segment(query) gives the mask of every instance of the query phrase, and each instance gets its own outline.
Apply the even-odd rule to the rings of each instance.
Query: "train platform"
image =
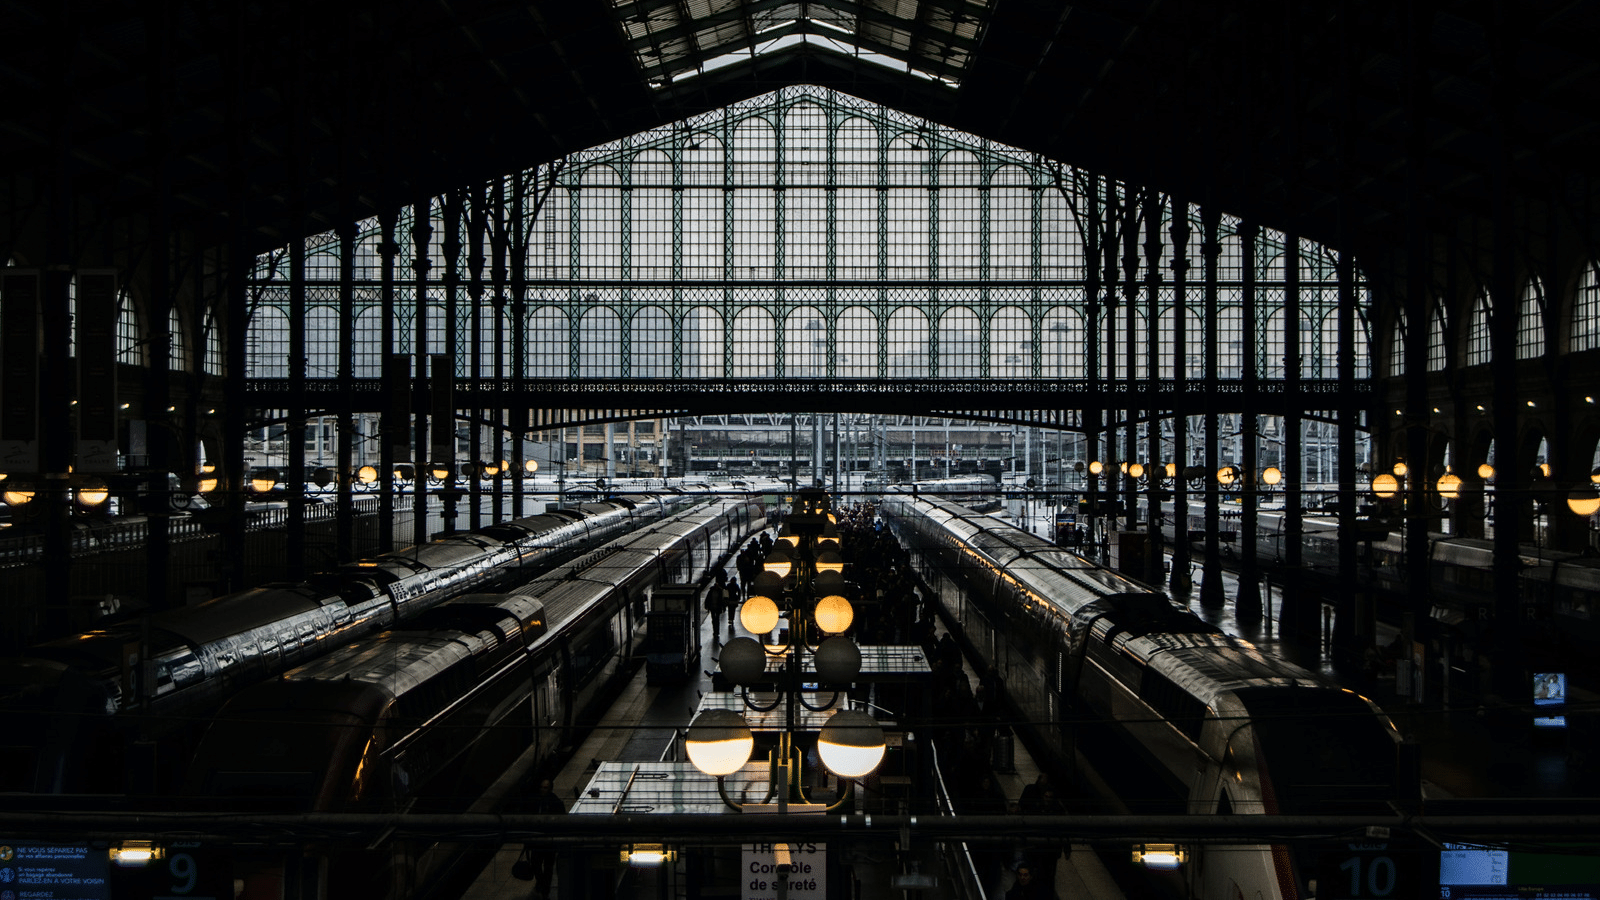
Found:
[[[1438,646],[1415,648],[1407,660],[1385,656],[1373,677],[1351,676],[1334,668],[1329,637],[1334,624],[1332,604],[1323,605],[1322,633],[1315,648],[1286,642],[1278,629],[1283,598],[1281,586],[1263,583],[1263,616],[1242,621],[1237,612],[1238,580],[1226,567],[1221,574],[1226,605],[1211,608],[1198,603],[1198,585],[1184,599],[1198,616],[1227,633],[1246,638],[1268,653],[1290,659],[1372,699],[1389,715],[1405,740],[1416,745],[1421,767],[1422,800],[1545,800],[1596,795],[1600,790],[1600,742],[1594,732],[1594,711],[1600,710],[1600,697],[1579,688],[1568,688],[1565,728],[1536,727],[1532,684],[1526,696],[1510,698],[1481,689],[1478,668]],[[1395,649],[1403,640],[1401,628],[1379,621],[1375,645]]]
[[[714,636],[709,616],[701,621],[702,654],[696,675],[680,684],[649,685],[642,667],[560,772],[552,778],[553,791],[570,811],[577,812],[581,800],[588,803],[586,791],[604,781],[605,773],[627,764],[652,764],[659,768],[663,759],[670,759],[674,739],[708,698],[716,698],[711,677],[723,642],[742,632],[724,620]],[[531,882],[515,878],[513,868],[524,852],[521,843],[501,845],[462,896],[463,900],[527,900],[538,897]],[[862,853],[852,854],[851,865],[862,885],[862,900],[898,900],[903,892],[888,887],[899,866],[885,861],[894,859],[894,854]],[[661,894],[660,876],[652,870],[631,870],[616,887],[616,898],[654,898]],[[924,843],[914,849],[919,871],[940,875],[940,888],[920,892],[924,900],[948,900],[952,895],[934,848]],[[563,876],[571,881],[579,876],[574,868],[557,865],[551,897],[583,897],[593,889],[593,884],[562,887]],[[1084,879],[1071,876],[1071,867],[1062,866],[1066,878],[1057,896],[1119,896],[1099,893],[1082,894]],[[738,848],[724,848],[708,855],[710,869],[738,864]],[[1016,779],[1015,792],[1036,776],[1036,768],[1023,753],[1020,766],[1010,777]],[[718,896],[714,891],[696,888],[698,897]],[[1004,885],[988,895],[997,898],[1004,894]]]

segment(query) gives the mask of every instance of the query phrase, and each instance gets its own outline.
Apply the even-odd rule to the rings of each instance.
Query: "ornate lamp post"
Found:
[[[783,617],[788,623],[786,642],[774,648],[746,636],[725,644],[718,663],[724,676],[738,687],[746,712],[769,713],[783,705],[784,717],[777,750],[772,754],[767,798],[759,804],[736,804],[726,793],[722,779],[744,767],[754,747],[754,735],[745,717],[729,709],[708,709],[691,722],[685,748],[693,765],[716,778],[724,802],[733,809],[789,812],[791,798],[811,812],[824,810],[820,805],[806,804],[800,787],[794,735],[800,725],[800,709],[822,712],[835,708],[861,670],[861,650],[844,634],[853,622],[854,612],[847,598],[829,496],[819,488],[800,491],[783,530],[764,564],[764,571],[752,580],[749,597],[740,610],[740,623],[754,635],[768,635]],[[866,713],[843,708],[834,712],[821,729],[817,749],[824,765],[847,783],[870,774],[882,760],[887,748],[881,726]],[[776,698],[765,704],[751,697],[751,685],[770,684],[777,687]],[[820,691],[805,691],[807,658],[811,661]],[[842,789],[835,807],[849,799],[850,791]],[[814,648],[809,641],[813,628],[821,639]],[[812,701],[824,691],[831,692],[825,703]]]

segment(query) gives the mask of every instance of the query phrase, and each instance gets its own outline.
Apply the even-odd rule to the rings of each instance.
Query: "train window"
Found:
[[[1263,770],[1268,773],[1282,814],[1357,813],[1384,808],[1381,801],[1391,793],[1397,753],[1388,729],[1363,701],[1353,695],[1330,691],[1251,689],[1237,692],[1249,713],[1264,759]]]
[[[1115,679],[1135,693],[1139,692],[1144,669],[1120,652],[1096,641],[1091,641],[1088,645],[1088,656]]]
[[[1198,742],[1205,713],[1205,705],[1160,673],[1146,670],[1141,691],[1142,698],[1167,721],[1192,740]]]

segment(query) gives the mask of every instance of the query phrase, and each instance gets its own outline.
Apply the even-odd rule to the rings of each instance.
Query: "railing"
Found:
[[[963,841],[946,842],[942,845],[944,861],[955,883],[956,895],[969,900],[987,900],[987,894],[967,843]],[[957,815],[954,802],[943,777],[936,745],[930,741],[928,747],[932,754],[932,767],[939,811],[941,815]]]

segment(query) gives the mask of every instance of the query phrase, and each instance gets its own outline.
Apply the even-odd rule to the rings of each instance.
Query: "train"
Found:
[[[186,804],[238,812],[491,812],[498,799],[485,793],[506,771],[545,772],[603,712],[603,707],[643,653],[645,613],[657,588],[701,581],[752,533],[766,526],[767,506],[757,497],[712,500],[604,546],[508,593],[475,592],[444,602],[397,628],[366,637],[237,694],[223,707],[200,744],[183,791]],[[373,849],[323,849],[318,857],[326,896],[405,897],[446,868],[448,847],[397,844]],[[281,854],[239,852],[234,863],[246,899],[280,895],[287,859]]]
[[[1388,801],[1403,789],[1399,732],[1373,701],[1262,651],[1246,640],[1223,634],[1165,595],[1017,528],[942,500],[890,494],[883,499],[879,512],[913,553],[916,567],[971,650],[991,663],[1028,745],[1060,771],[1072,769],[1074,751],[1094,742],[1121,760],[1134,760],[1141,784],[1155,801],[1192,814],[1389,815]],[[1196,846],[1182,872],[1188,896],[1205,900],[1243,896],[1282,900],[1310,896],[1308,881],[1316,877],[1316,858],[1303,845]]]
[[[1002,496],[994,478],[985,474],[971,474],[944,478],[895,483],[887,486],[889,492],[907,494],[914,496],[932,496],[965,506],[979,512],[995,512],[1002,508]]]
[[[326,651],[415,616],[454,595],[497,587],[699,502],[689,495],[662,493],[623,496],[488,526],[350,564],[299,583],[274,583],[209,600],[195,606],[153,613],[36,645],[21,656],[0,661],[0,711],[10,723],[0,741],[0,792],[51,794],[157,791],[171,785],[194,737],[193,721],[239,689],[308,661]],[[144,757],[171,732],[164,760]]]
[[[1562,648],[1580,657],[1587,652],[1581,649],[1600,642],[1600,556],[1552,551],[1524,544],[1519,553],[1518,592],[1525,614],[1551,625],[1551,633],[1561,639]],[[1432,532],[1427,535],[1428,570],[1431,619],[1471,640],[1493,627],[1496,605],[1493,581],[1493,541]],[[1364,534],[1358,544],[1358,565],[1384,602],[1379,607],[1379,616],[1398,625],[1402,611],[1409,608],[1405,569],[1406,549],[1401,533],[1379,531],[1373,540]],[[1302,519],[1301,563],[1316,572],[1338,572],[1339,534],[1336,518],[1309,516]],[[1257,511],[1256,557],[1265,563],[1283,561],[1283,510],[1266,508]],[[1224,552],[1236,557],[1240,507],[1224,506],[1220,522],[1224,534],[1232,532],[1233,543],[1224,544]],[[1172,504],[1166,503],[1164,533],[1168,542],[1174,539]],[[1203,505],[1189,504],[1189,522],[1203,521]]]

